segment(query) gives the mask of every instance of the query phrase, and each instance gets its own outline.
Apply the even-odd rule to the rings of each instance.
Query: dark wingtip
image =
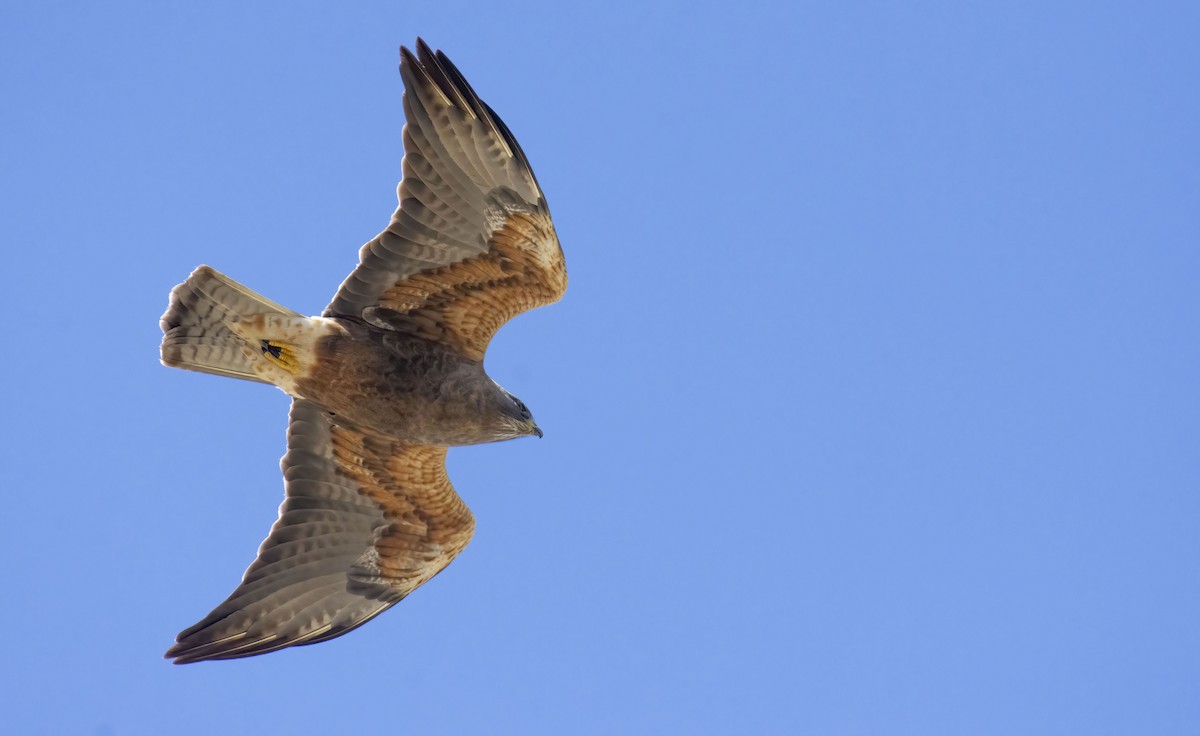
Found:
[[[400,45],[399,52],[401,59],[401,70],[406,63],[410,65],[417,65],[417,58],[409,48],[403,45]]]

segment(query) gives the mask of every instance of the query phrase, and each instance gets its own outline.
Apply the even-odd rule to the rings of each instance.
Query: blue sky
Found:
[[[1199,10],[1191,3],[489,3],[50,3],[6,4],[0,13],[0,212],[6,244],[8,417],[0,482],[6,493],[3,711],[14,734],[406,733],[1181,734],[1200,731],[1200,288]],[[160,654],[233,588],[276,515],[288,400],[272,388],[161,368],[157,321],[171,287],[205,262],[296,310],[318,314],[394,207],[402,118],[396,48],[420,35],[447,53],[520,139],[549,198],[572,278],[565,301],[512,321],[491,345],[489,373],[531,406],[547,438],[450,451],[450,475],[478,518],[474,543],[447,571],[377,620],[345,638],[246,660],[173,667]]]

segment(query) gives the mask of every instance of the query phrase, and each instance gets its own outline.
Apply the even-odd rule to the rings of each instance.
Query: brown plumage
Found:
[[[445,448],[542,434],[525,405],[486,376],[482,362],[488,343],[499,328],[518,313],[560,299],[568,284],[564,262],[546,203],[523,152],[500,118],[478,97],[445,55],[417,41],[416,54],[401,48],[405,115],[403,177],[398,189],[400,204],[386,230],[361,248],[359,263],[320,317],[302,317],[203,265],[173,291],[163,319],[162,359],[165,365],[271,383],[293,396],[284,459],[285,497],[278,519],[235,592],[203,620],[181,633],[167,655],[177,663],[242,657],[334,638],[378,615],[443,569],[469,543],[475,520],[446,477]]]

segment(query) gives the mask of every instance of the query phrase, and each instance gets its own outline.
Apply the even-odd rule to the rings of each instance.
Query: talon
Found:
[[[262,354],[267,360],[294,375],[299,373],[300,363],[292,347],[289,345],[268,340],[260,340]]]

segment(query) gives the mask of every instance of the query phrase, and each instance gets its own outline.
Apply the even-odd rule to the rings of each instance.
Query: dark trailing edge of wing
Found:
[[[221,642],[187,645],[182,641],[173,646],[165,653],[164,658],[171,659],[173,664],[179,665],[205,661],[239,659],[268,653],[295,646],[306,646],[323,642],[339,637],[362,626],[393,606],[406,596],[401,596],[361,620],[348,625],[338,625],[326,632],[301,642],[289,639],[271,639],[240,648],[236,647],[229,649],[222,646]],[[197,625],[180,634],[181,638],[201,625]],[[206,620],[200,623],[213,623]]]

